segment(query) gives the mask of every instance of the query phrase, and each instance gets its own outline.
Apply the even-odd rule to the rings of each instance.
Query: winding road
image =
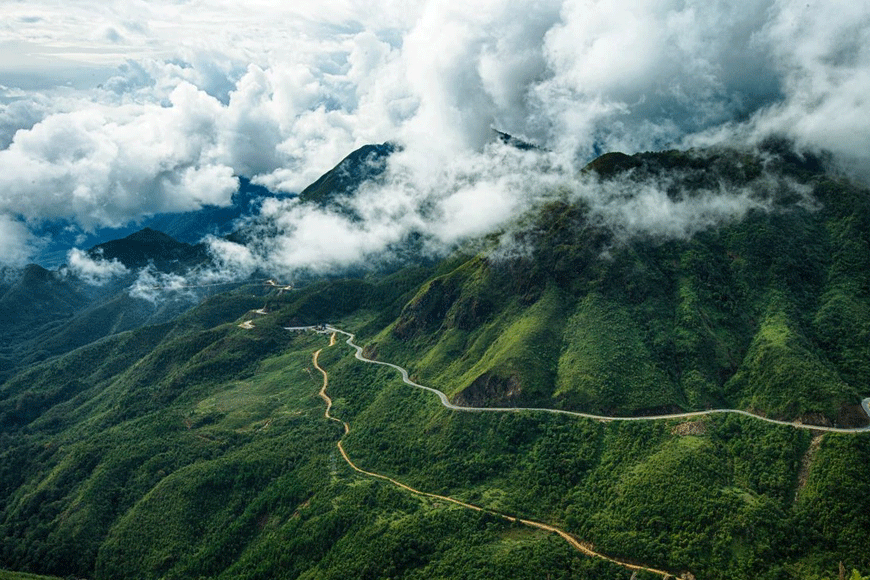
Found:
[[[720,409],[639,417],[619,416],[606,416],[580,412],[546,408],[524,407],[469,407],[452,404],[444,392],[412,381],[406,369],[391,363],[374,360],[364,356],[362,347],[353,342],[356,335],[329,325],[319,327],[311,326],[284,327],[289,331],[314,331],[321,334],[330,334],[329,347],[335,345],[337,333],[346,336],[346,343],[355,350],[355,358],[363,362],[389,367],[399,372],[404,384],[434,393],[444,407],[455,411],[470,412],[518,412],[523,411],[562,414],[606,422],[613,421],[644,421],[689,418],[722,413],[733,413],[774,424],[807,430],[854,434],[870,431],[870,426],[858,428],[843,428],[820,426],[772,419],[737,409]],[[588,556],[605,560],[634,571],[644,570],[668,579],[674,577],[670,572],[626,562],[595,551],[590,544],[585,543],[560,528],[542,522],[515,517],[453,498],[416,489],[388,476],[362,469],[351,460],[343,446],[344,437],[351,431],[348,423],[331,415],[332,401],[326,392],[329,384],[328,373],[319,365],[318,358],[323,349],[319,349],[313,355],[313,366],[324,376],[319,395],[326,403],[324,415],[327,419],[340,423],[343,427],[344,433],[337,443],[337,447],[343,459],[355,471],[363,475],[385,481],[414,494],[450,503],[475,511],[488,513],[508,521],[520,523],[529,527],[557,534],[576,550]],[[870,418],[870,397],[862,399],[861,406]]]
[[[590,544],[585,543],[563,530],[549,524],[508,515],[447,496],[427,492],[414,488],[385,475],[365,470],[357,466],[349,457],[343,446],[343,438],[351,431],[348,423],[331,415],[332,401],[326,392],[329,384],[327,372],[319,365],[318,358],[323,349],[319,349],[313,355],[312,361],[313,365],[323,376],[323,380],[319,395],[326,402],[326,407],[324,415],[327,419],[340,423],[343,427],[344,433],[342,437],[337,443],[337,447],[346,463],[354,470],[361,474],[388,482],[402,489],[418,495],[454,504],[474,511],[488,513],[511,522],[517,522],[530,527],[557,534],[575,549],[585,555],[608,561],[630,570],[636,571],[643,570],[661,576],[665,579],[673,578],[672,573],[623,561],[595,551]],[[349,333],[328,328],[327,332],[333,330],[330,341],[330,346],[335,345],[335,332]]]
[[[820,426],[772,419],[737,409],[720,409],[639,417],[617,416],[607,416],[555,409],[527,407],[469,407],[452,404],[444,392],[412,381],[407,370],[397,365],[368,358],[363,354],[363,348],[353,342],[356,335],[329,325],[319,328],[312,326],[284,327],[291,331],[313,331],[323,334],[330,334],[329,347],[335,345],[337,333],[346,336],[346,343],[355,350],[355,358],[363,362],[389,367],[399,372],[404,384],[434,393],[444,407],[455,411],[470,412],[517,412],[524,411],[562,414],[606,422],[613,421],[643,421],[690,418],[721,413],[733,413],[774,424],[809,430],[854,434],[870,431],[870,426],[858,428],[843,428]],[[321,348],[313,354],[313,366],[323,375],[323,383],[318,395],[327,403],[324,415],[327,419],[338,422],[343,426],[344,434],[337,443],[337,447],[346,463],[355,471],[366,476],[386,481],[414,494],[450,503],[475,511],[488,513],[508,521],[520,523],[529,527],[557,534],[578,551],[586,555],[608,561],[631,570],[644,570],[668,579],[675,577],[669,572],[626,562],[595,551],[591,545],[583,542],[560,528],[542,522],[515,517],[453,498],[416,489],[388,476],[362,469],[351,460],[343,446],[343,438],[351,431],[348,423],[331,415],[332,401],[326,392],[329,384],[328,374],[318,363]],[[870,397],[862,399],[861,406],[870,418]]]
[[[360,361],[392,368],[399,372],[405,384],[431,392],[437,396],[443,406],[454,411],[471,412],[515,412],[526,411],[568,415],[606,422],[613,421],[644,421],[689,418],[715,414],[737,414],[774,424],[809,430],[842,433],[860,433],[870,431],[870,425],[856,428],[845,428],[821,426],[773,419],[738,409],[719,409],[647,416],[609,416],[557,409],[528,407],[476,407],[455,405],[450,401],[445,393],[434,388],[422,385],[410,380],[408,371],[402,367],[391,363],[369,359],[363,355],[363,348],[353,342],[355,335],[335,327],[326,326],[325,330],[317,332],[339,333],[347,337],[346,343],[356,350],[355,357]],[[862,400],[862,407],[870,419],[870,397]],[[293,330],[302,330],[304,327],[294,327]],[[304,328],[314,330],[314,326]]]

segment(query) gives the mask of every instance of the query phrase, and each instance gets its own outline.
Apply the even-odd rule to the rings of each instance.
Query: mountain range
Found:
[[[291,289],[278,281],[243,280],[227,290],[156,302],[130,296],[136,268],[179,274],[209,259],[192,237],[151,228],[92,246],[90,256],[120,263],[131,272],[101,287],[33,264],[0,289],[3,382],[0,386],[0,569],[86,578],[653,578],[660,570],[682,578],[834,578],[842,569],[870,573],[870,479],[870,432],[823,432],[806,426],[853,429],[869,425],[861,404],[870,383],[870,190],[828,169],[829,161],[771,140],[756,151],[716,149],[602,155],[577,175],[597,196],[557,195],[473,246],[438,259],[359,276],[304,280]],[[340,200],[382,173],[392,144],[360,148],[300,194],[300,201],[348,211]],[[311,330],[286,330],[326,323],[355,333],[364,357],[405,367],[413,382],[439,389],[456,406],[507,409],[499,412],[458,413],[441,405],[434,395],[403,383],[394,369],[357,360],[351,349]],[[613,219],[613,207],[631,207],[652,189],[695,220],[682,229]],[[662,420],[658,415],[729,408],[789,423],[777,426],[733,412]],[[510,517],[554,525],[597,555],[584,555],[558,535]],[[642,420],[608,421],[510,408],[544,408]],[[345,426],[325,418],[321,387],[331,399],[331,411]],[[191,217],[190,223],[213,223],[210,216]]]
[[[35,233],[37,237],[49,240],[35,258],[35,263],[49,269],[58,268],[64,264],[69,250],[75,247],[92,247],[126,237],[142,229],[152,229],[166,234],[182,242],[196,244],[207,234],[222,236],[232,233],[236,219],[256,214],[260,203],[267,198],[288,198],[294,195],[272,192],[244,177],[238,177],[239,189],[232,195],[229,206],[206,206],[200,209],[186,212],[157,214],[123,227],[113,228],[99,228],[92,232],[82,232],[63,220],[45,223]]]

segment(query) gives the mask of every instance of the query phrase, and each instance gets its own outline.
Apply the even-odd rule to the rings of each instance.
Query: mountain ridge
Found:
[[[858,424],[857,410],[870,370],[870,191],[803,163],[720,151],[612,156],[599,162],[601,189],[664,174],[667,199],[690,200],[704,194],[714,177],[764,201],[743,215],[683,236],[629,235],[601,218],[592,198],[553,198],[506,231],[488,236],[479,252],[453,254],[441,261],[357,278],[313,280],[292,287],[251,284],[207,297],[194,307],[159,324],[144,324],[16,370],[0,388],[0,567],[94,578],[440,577],[497,578],[630,578],[630,571],[579,555],[550,533],[523,531],[491,515],[466,513],[365,478],[335,459],[337,440],[360,467],[429,493],[559,527],[608,556],[712,580],[739,578],[820,580],[835,575],[838,565],[870,571],[866,546],[870,493],[864,467],[870,459],[870,439],[861,434],[815,433],[735,415],[620,423],[531,412],[456,413],[398,380],[393,371],[357,361],[348,348],[327,347],[327,336],[284,328],[328,322],[355,333],[366,357],[400,364],[420,384],[436,386],[455,402],[497,406],[545,406],[641,415],[664,409],[701,409],[721,403],[774,417],[843,426]],[[350,433],[325,418],[310,355],[321,348],[319,364],[329,375],[333,415],[354,426]],[[526,252],[498,252],[503,239],[522,245]],[[33,280],[54,280],[52,272],[33,269]],[[764,171],[784,179],[756,183]],[[617,190],[629,200],[640,188]],[[705,176],[704,154],[716,170]]]
[[[129,269],[141,268],[153,263],[160,270],[170,271],[187,269],[191,266],[204,261],[208,257],[204,246],[188,244],[177,240],[165,233],[146,227],[121,239],[109,241],[93,247],[87,252],[93,257],[99,257],[109,261],[116,260]]]
[[[222,236],[231,233],[233,225],[237,219],[255,212],[260,200],[271,197],[282,199],[294,197],[295,194],[273,192],[243,176],[238,176],[239,187],[231,196],[230,204],[224,207],[207,205],[198,210],[176,213],[157,214],[120,228],[100,228],[91,233],[81,233],[69,223],[62,221],[44,224],[35,234],[53,240],[33,260],[48,269],[61,267],[66,260],[70,249],[92,247],[128,236],[146,227],[163,232],[181,242],[193,244],[199,243],[206,235]]]

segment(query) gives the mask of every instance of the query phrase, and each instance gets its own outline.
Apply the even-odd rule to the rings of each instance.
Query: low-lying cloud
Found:
[[[168,295],[176,299],[195,301],[198,297],[196,281],[192,283],[190,277],[177,274],[158,271],[152,267],[147,267],[139,269],[135,280],[128,289],[128,293],[132,297],[150,302],[155,305],[164,302]]]
[[[742,3],[673,0],[611,1],[545,0],[529,4],[482,0],[459,5],[443,0],[404,3],[344,1],[232,7],[218,2],[125,4],[36,0],[0,8],[9,43],[0,46],[0,70],[45,80],[45,70],[10,57],[8,51],[27,44],[31,53],[82,65],[81,75],[61,87],[35,83],[0,86],[0,262],[21,263],[34,253],[30,226],[62,217],[83,230],[125,224],[151,214],[227,204],[241,174],[276,190],[299,191],[359,145],[390,140],[403,145],[380,184],[363,189],[354,207],[362,221],[289,202],[266,203],[263,210],[275,233],[243,248],[215,239],[211,248],[226,269],[330,269],[369,260],[414,232],[421,232],[431,252],[500,226],[554,187],[570,187],[579,167],[606,150],[638,151],[716,143],[753,144],[772,134],[785,136],[808,150],[828,150],[841,164],[870,177],[870,6],[861,2],[848,5],[790,0],[752,0]],[[601,210],[624,225],[686,236],[725,215],[737,219],[754,201],[743,192],[731,192],[733,200],[714,191],[691,207],[662,197],[652,185],[630,201],[605,195]],[[493,142],[493,127],[520,137],[542,148],[519,156]],[[85,89],[87,73],[100,81]]]
[[[444,164],[434,163],[421,173],[417,152],[412,149],[394,153],[385,173],[376,180],[365,183],[351,196],[339,199],[337,205],[324,207],[297,200],[265,200],[259,216],[244,225],[245,245],[211,237],[208,244],[220,272],[234,272],[243,277],[264,268],[288,277],[302,273],[327,274],[358,265],[376,266],[399,258],[395,254],[413,238],[418,244],[417,250],[430,257],[441,255],[461,244],[502,227],[519,214],[543,200],[554,196],[568,175],[554,154],[538,150],[522,150],[500,142],[489,144],[482,152],[468,154],[460,161]]]
[[[702,231],[742,219],[752,210],[771,212],[789,210],[797,206],[809,211],[819,209],[811,196],[811,188],[787,178],[763,174],[747,183],[736,186],[720,182],[712,187],[689,187],[680,171],[676,171],[671,174],[639,181],[632,179],[630,174],[621,178],[600,181],[594,177],[584,181],[573,191],[573,197],[584,201],[589,207],[590,221],[611,231],[618,243],[639,236],[656,239],[687,239]],[[794,198],[793,203],[783,205],[776,200],[784,198]]]
[[[108,260],[99,255],[93,257],[80,249],[74,248],[68,252],[66,268],[69,273],[92,285],[102,285],[111,280],[129,273],[128,269],[116,259]]]
[[[16,268],[26,265],[30,257],[39,249],[40,241],[30,231],[25,223],[10,216],[0,213],[0,267],[4,266]]]

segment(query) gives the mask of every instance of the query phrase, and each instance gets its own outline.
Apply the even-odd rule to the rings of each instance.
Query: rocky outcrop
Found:
[[[705,420],[697,420],[695,421],[684,422],[675,426],[671,431],[672,434],[680,436],[685,436],[692,435],[696,436],[703,435],[707,432],[707,425]]]
[[[455,397],[453,402],[458,405],[465,406],[514,406],[522,393],[522,388],[516,376],[502,377],[488,372],[481,375]]]

